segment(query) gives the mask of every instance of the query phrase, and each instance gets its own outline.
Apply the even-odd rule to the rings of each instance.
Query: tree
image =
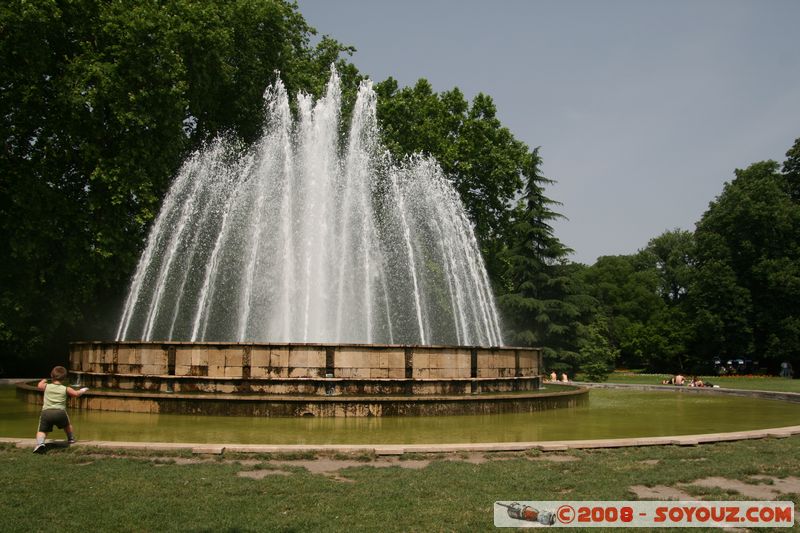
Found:
[[[596,299],[599,315],[605,317],[605,324],[602,330],[612,347],[619,350],[619,363],[627,368],[637,368],[647,366],[653,352],[655,331],[649,326],[653,317],[664,308],[665,304],[658,294],[658,277],[656,271],[648,266],[641,254],[621,256],[605,256],[598,259],[596,263],[582,272],[582,278],[589,295]]]
[[[691,289],[691,293],[699,342],[698,348],[705,356],[748,357],[760,360],[763,365],[775,368],[784,360],[798,361],[800,357],[800,206],[792,197],[790,183],[794,163],[790,161],[783,167],[789,171],[784,174],[778,173],[778,163],[766,160],[735,172],[736,178],[725,186],[723,192],[709,207],[698,224],[695,234],[697,245],[697,278]]]
[[[514,222],[508,246],[501,255],[508,266],[506,275],[508,290],[498,297],[509,331],[508,341],[518,345],[539,346],[544,348],[546,365],[553,368],[558,363],[574,367],[584,327],[593,311],[594,301],[586,297],[576,272],[581,266],[569,264],[566,259],[571,250],[555,238],[552,221],[562,217],[550,207],[558,204],[544,196],[544,186],[553,182],[541,174],[540,166],[542,161],[537,147],[530,155],[524,170],[525,188],[514,212]]]
[[[800,203],[800,138],[798,138],[786,154],[787,158],[783,165],[782,169],[785,176],[786,185],[786,189],[793,201]]]
[[[291,3],[275,0],[210,3],[179,0],[172,2],[29,2],[14,0],[0,5],[0,108],[0,134],[5,142],[0,160],[0,223],[4,237],[0,248],[0,355],[7,372],[35,353],[61,359],[66,338],[108,334],[107,317],[114,316],[146,233],[169,182],[186,154],[223,130],[249,141],[258,136],[263,115],[263,91],[279,70],[290,91],[321,88],[331,62],[350,49],[326,37],[314,48],[308,44],[313,31]],[[352,78],[358,72],[340,61],[340,69]]]
[[[614,365],[619,355],[619,350],[613,347],[608,340],[608,335],[605,329],[606,323],[604,318],[600,316],[593,321],[588,327],[586,337],[582,339],[579,353],[580,361],[579,367],[589,381],[598,382],[606,381],[609,374],[614,369]]]

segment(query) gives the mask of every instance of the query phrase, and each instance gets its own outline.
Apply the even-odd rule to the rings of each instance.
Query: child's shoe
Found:
[[[43,444],[37,444],[37,446],[33,449],[33,453],[39,454],[43,454],[46,452],[46,448],[45,444],[41,443]]]
[[[73,437],[71,438],[69,438],[67,442],[71,445],[76,443],[78,441]]]

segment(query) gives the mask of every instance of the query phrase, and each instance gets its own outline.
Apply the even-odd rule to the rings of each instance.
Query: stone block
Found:
[[[191,351],[191,366],[208,366],[209,362],[209,357],[207,348],[193,348]]]
[[[389,378],[389,368],[371,368],[370,371],[370,378],[374,378],[381,379]]]
[[[146,365],[162,365],[166,366],[167,362],[167,352],[159,348],[148,346],[138,348],[141,354],[141,364]]]
[[[208,357],[208,366],[219,366],[223,367],[226,366],[226,353],[224,350],[213,347],[209,348],[207,353]]]
[[[366,361],[366,366],[372,369],[377,369],[381,368],[381,353],[377,351],[365,351],[364,354]],[[388,359],[387,362],[388,365]]]
[[[288,378],[303,378],[308,377],[308,369],[304,367],[294,368],[294,367],[289,370]]]
[[[404,352],[390,352],[387,354],[389,359],[388,368],[405,368],[405,356]]]
[[[225,367],[238,367],[240,372],[243,365],[243,354],[241,349],[235,348],[230,348],[225,350]]]
[[[250,354],[250,362],[251,368],[264,367],[270,367],[270,352],[268,348],[252,347]]]
[[[307,352],[307,368],[325,368],[326,364],[326,350],[314,349]]]
[[[471,370],[469,367],[465,368],[461,367],[463,368],[459,368],[455,369],[455,373],[454,377],[459,379],[470,378],[471,376]]]
[[[128,365],[130,360],[130,349],[124,346],[119,348],[116,352],[116,358],[117,364]],[[112,362],[113,360],[113,351],[112,353]]]
[[[269,355],[269,365],[273,368],[288,368],[289,364],[289,352],[288,348],[284,348],[280,349],[272,348]]]
[[[424,369],[430,368],[430,356],[426,353],[416,353],[416,351],[413,355],[413,365],[416,371],[417,368]]]
[[[351,369],[351,378],[362,379],[371,378],[370,373],[371,369],[364,367],[355,368]]]
[[[226,366],[224,372],[224,377],[229,378],[242,378],[243,374],[242,373],[242,366]]]
[[[225,371],[226,367],[223,365],[213,365],[209,364],[208,368],[208,377],[225,377]]]
[[[304,350],[298,350],[297,349],[289,351],[289,356],[288,367],[293,369],[298,368],[306,368],[308,364],[308,353]]]
[[[144,363],[141,367],[140,373],[143,375],[160,375],[165,373],[163,368],[159,365],[148,364],[144,365]]]
[[[250,373],[251,378],[262,378],[269,377],[270,372],[268,367],[262,366],[251,366]]]
[[[177,365],[176,363],[175,371],[175,375],[178,376],[186,376],[191,375],[191,365]]]
[[[389,368],[388,371],[388,377],[394,379],[404,379],[405,377],[405,369],[403,368]]]
[[[339,369],[348,368],[353,368],[355,360],[354,354],[350,351],[339,351],[337,350],[334,357],[335,368]]]

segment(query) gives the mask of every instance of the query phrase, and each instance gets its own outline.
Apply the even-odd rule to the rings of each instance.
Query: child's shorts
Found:
[[[70,421],[66,411],[62,409],[46,409],[41,412],[38,431],[45,433],[52,431],[54,425],[59,428],[63,429],[70,424]]]

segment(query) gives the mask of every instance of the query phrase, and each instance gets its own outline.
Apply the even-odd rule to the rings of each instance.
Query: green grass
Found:
[[[256,464],[228,460],[183,464],[168,454],[132,455],[122,451],[68,449],[52,451],[43,456],[8,446],[0,447],[0,531],[45,531],[57,529],[88,531],[406,531],[494,531],[492,508],[495,500],[634,500],[630,485],[670,485],[712,476],[750,481],[747,476],[757,474],[779,477],[800,476],[800,437],[682,447],[654,447],[570,451],[577,461],[557,463],[541,460],[543,453],[489,454],[487,463],[475,464],[459,460],[459,455],[417,456],[431,461],[425,469],[374,468],[368,460],[361,466],[339,470],[337,479],[292,466],[286,468],[261,460]],[[716,499],[749,499],[715,489],[680,487],[694,495],[709,495]],[[240,470],[269,470],[284,469],[289,475],[265,475],[261,480],[236,476]],[[800,502],[800,493],[784,497]]]
[[[722,387],[729,388],[753,390],[761,390],[783,392],[800,392],[800,379],[793,379],[765,376],[700,376],[703,380]],[[644,374],[633,372],[616,371],[609,375],[607,382],[611,383],[632,384],[647,384],[660,385],[662,380],[672,378],[670,374]],[[584,377],[579,374],[576,379],[579,381]],[[687,383],[692,376],[687,376]]]

